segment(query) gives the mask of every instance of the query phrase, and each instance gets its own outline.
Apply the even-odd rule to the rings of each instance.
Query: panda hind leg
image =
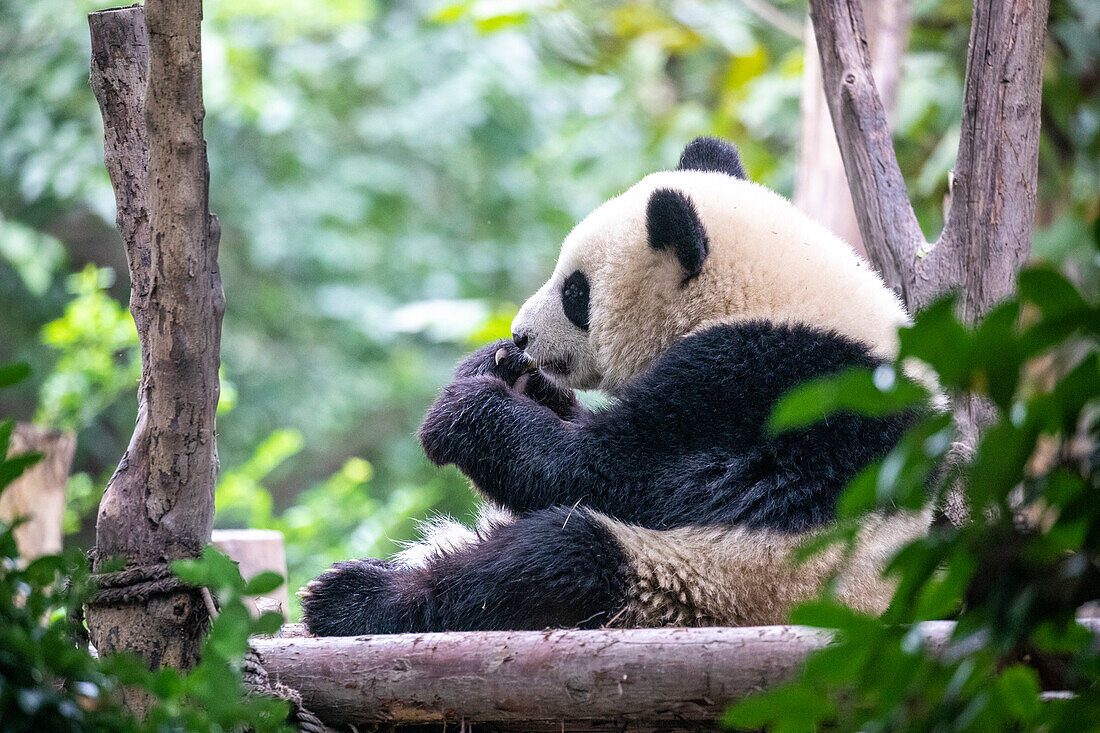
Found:
[[[597,627],[609,623],[625,605],[631,577],[629,562],[602,517],[582,508],[556,507],[527,515],[510,524],[500,526],[476,545],[433,558],[422,567],[392,567],[365,560],[338,563],[304,588],[303,613],[306,626],[313,635],[342,635],[459,630],[540,629],[550,627]]]

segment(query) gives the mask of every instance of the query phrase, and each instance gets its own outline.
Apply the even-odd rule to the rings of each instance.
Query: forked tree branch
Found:
[[[944,231],[935,245],[925,243],[908,199],[870,69],[860,0],[809,0],[822,64],[826,93],[867,253],[891,287],[896,289],[913,312],[949,290],[958,290],[961,316],[974,322],[1014,291],[1017,271],[1029,257],[1036,205],[1038,147],[1041,112],[1041,80],[1049,0],[975,0],[965,80],[964,104],[952,202]],[[977,444],[981,428],[992,416],[991,408],[975,395],[954,395],[953,405],[958,438],[954,452],[964,461]],[[956,524],[966,520],[966,506],[959,486],[948,492],[944,515]]]
[[[952,207],[944,230],[936,245],[926,243],[909,202],[871,71],[860,0],[809,0],[822,64],[825,88],[867,252],[889,286],[897,290],[911,310],[918,310],[949,289],[959,288],[963,316],[974,321],[1013,291],[1016,273],[1029,256],[1034,219],[1041,98],[1041,78],[1048,0],[975,0],[965,84],[965,101]]]

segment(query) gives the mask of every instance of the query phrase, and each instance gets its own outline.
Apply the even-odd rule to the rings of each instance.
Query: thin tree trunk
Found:
[[[1017,273],[1030,256],[1037,201],[1037,170],[1041,116],[1041,84],[1049,0],[980,0],[975,3],[968,52],[960,142],[955,171],[951,206],[943,232],[936,247],[950,282],[959,286],[962,316],[975,321],[1014,292]]]
[[[101,502],[97,522],[95,570],[100,571],[111,558],[124,558],[127,567],[161,567],[174,559],[198,555],[210,539],[218,463],[214,431],[217,400],[220,334],[224,300],[217,263],[218,224],[208,210],[208,173],[202,129],[200,24],[201,0],[148,0],[144,7],[107,10],[91,14],[92,62],[91,81],[104,118],[106,164],[116,193],[117,223],[125,244],[131,278],[131,307],[141,343],[142,376],[138,392],[138,417],[134,434]],[[88,622],[93,641],[101,653],[125,650],[140,655],[152,665],[188,666],[195,662],[207,620],[204,604],[192,590],[178,590],[120,604],[88,606]]]
[[[799,157],[793,200],[800,210],[823,224],[847,242],[862,256],[866,254],[825,94],[820,61],[812,24],[807,17],[804,35],[804,68],[802,78]],[[887,121],[892,130],[895,122],[898,90],[902,73],[902,65],[908,42],[910,23],[910,0],[865,0],[863,6],[866,12],[870,45],[872,75],[881,93]]]
[[[894,150],[886,115],[873,77],[860,0],[811,0],[811,14],[821,62],[825,91],[867,255],[882,275],[887,285],[895,290],[911,308],[922,301],[915,274],[925,242],[909,200]]]

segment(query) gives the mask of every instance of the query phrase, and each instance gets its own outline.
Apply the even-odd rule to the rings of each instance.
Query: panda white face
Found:
[[[687,332],[693,324],[683,317],[695,311],[691,304],[706,255],[706,236],[688,196],[670,188],[655,188],[647,179],[622,195],[605,203],[576,226],[566,239],[553,274],[548,282],[524,304],[512,325],[513,338],[551,379],[568,388],[615,390],[667,349],[673,340]]]
[[[897,328],[908,320],[903,307],[877,276],[845,243],[799,212],[786,198],[746,180],[735,148],[722,141],[702,137],[686,147],[677,170],[652,174],[590,214],[566,237],[555,270],[548,282],[525,303],[511,325],[514,339],[550,378],[565,387],[614,391],[651,366],[677,339],[703,328],[725,322],[750,319],[803,324],[838,332],[868,345],[883,358],[894,357]]]

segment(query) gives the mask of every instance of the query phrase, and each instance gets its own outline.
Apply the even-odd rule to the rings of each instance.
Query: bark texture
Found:
[[[884,108],[874,79],[860,0],[811,0],[811,15],[821,62],[825,93],[833,122],[866,253],[882,275],[887,285],[896,291],[911,308],[923,297],[918,283],[927,279],[917,275],[926,244],[910,202],[896,158]]]
[[[807,20],[804,35],[805,50],[801,92],[799,161],[793,199],[799,209],[824,225],[847,242],[861,255],[866,256],[865,250],[824,90],[821,66],[812,24]],[[895,120],[898,90],[902,74],[902,63],[908,44],[910,21],[910,0],[864,0],[872,75],[881,94],[887,121],[892,130]]]
[[[602,730],[613,723],[615,730],[686,729],[714,730],[716,720],[730,702],[794,676],[810,653],[830,641],[826,631],[791,626],[737,628],[689,628],[576,630],[383,635],[353,638],[282,638],[253,640],[271,677],[302,692],[303,702],[329,725],[435,725],[457,723],[497,724],[501,730]],[[923,623],[920,634],[934,649],[944,645],[954,627],[950,621]]]
[[[1041,84],[1049,0],[980,0],[975,3],[969,43],[960,141],[950,208],[944,230],[934,251],[937,267],[960,292],[963,316],[975,321],[1014,292],[1016,275],[1030,255],[1037,200],[1037,172],[1040,126]]]
[[[210,538],[218,463],[215,440],[220,334],[224,300],[217,263],[218,224],[208,210],[208,174],[202,128],[200,25],[202,0],[148,0],[145,6],[109,10],[89,15],[92,44],[91,82],[104,118],[106,163],[116,194],[118,228],[124,240],[131,280],[131,307],[141,343],[142,375],[138,392],[138,419],[131,441],[101,500],[97,522],[95,571],[111,558],[124,558],[127,567],[159,566],[178,558],[198,555]],[[152,665],[188,666],[196,660],[207,611],[196,595],[186,590],[110,606],[90,606],[87,615],[93,641],[101,653],[125,650],[141,655]]]
[[[959,289],[963,317],[976,320],[1013,291],[1016,273],[1029,256],[1035,215],[1042,70],[1048,0],[975,0],[965,83],[965,101],[951,206],[944,231],[936,243],[927,242],[919,230],[896,159],[881,99],[875,85],[860,0],[810,0],[811,15],[821,60],[825,89],[867,253],[886,280],[915,312],[949,289]]]

